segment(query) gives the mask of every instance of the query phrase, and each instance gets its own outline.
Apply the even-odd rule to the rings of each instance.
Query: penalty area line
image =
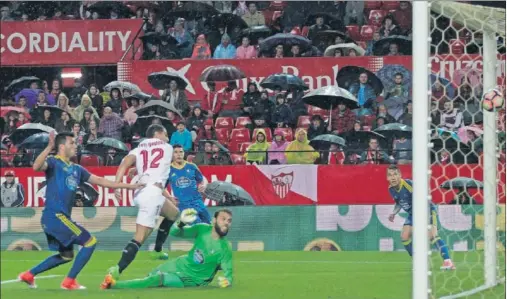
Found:
[[[59,277],[61,277],[64,275],[47,275],[45,276],[41,276],[35,277],[35,280],[43,279],[47,279]],[[9,280],[1,281],[0,283],[1,285],[13,283],[20,282],[22,281],[18,279],[12,279],[14,280]]]

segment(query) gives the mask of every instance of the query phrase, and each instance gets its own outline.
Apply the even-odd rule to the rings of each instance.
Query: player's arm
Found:
[[[136,156],[131,152],[125,157],[124,158],[118,168],[116,173],[115,180],[118,183],[120,183],[127,172],[136,162]]]
[[[388,219],[390,222],[394,222],[395,217],[401,210],[401,206],[395,201],[395,205],[392,212],[389,216]],[[390,193],[394,200],[395,197],[391,192],[390,190],[390,192]]]
[[[93,175],[90,175],[89,179],[87,181],[88,183],[108,188],[115,189],[121,188],[122,189],[133,189],[131,190],[139,189],[145,186],[143,185],[145,184],[130,184],[119,182],[117,182],[111,181],[102,177],[97,176]]]
[[[49,142],[47,146],[38,156],[34,162],[32,167],[34,171],[46,171],[48,168],[48,164],[46,160],[49,154],[50,154],[54,147],[55,139],[55,134],[56,133],[52,132],[49,135]]]
[[[221,262],[221,267],[223,271],[224,276],[222,276],[218,277],[218,283],[221,288],[232,286],[233,281],[232,258],[232,251],[229,245],[227,249],[227,250]]]
[[[207,183],[202,174],[200,170],[197,165],[194,164],[195,169],[196,167],[195,175],[195,179],[198,185],[198,191],[202,193],[204,193],[206,189],[207,185]]]
[[[186,224],[192,223],[196,220],[197,214],[197,210],[190,208],[182,211],[179,218],[172,226],[169,233],[172,236],[184,238],[194,238],[198,236],[201,230],[209,229],[209,225],[205,224],[197,224],[190,226]]]

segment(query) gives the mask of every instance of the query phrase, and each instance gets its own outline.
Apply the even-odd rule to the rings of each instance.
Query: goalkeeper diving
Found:
[[[159,266],[149,273],[147,277],[139,279],[120,281],[116,280],[111,274],[107,275],[101,285],[101,289],[138,289],[162,287],[176,288],[205,286],[212,282],[219,269],[223,270],[223,276],[218,277],[218,286],[224,288],[232,285],[232,250],[226,237],[232,222],[232,211],[225,209],[216,211],[212,220],[212,224],[199,223],[191,226],[187,225],[195,221],[198,213],[194,208],[182,210],[180,219],[173,224],[169,232],[170,236],[195,239],[193,247],[188,254],[169,261]]]

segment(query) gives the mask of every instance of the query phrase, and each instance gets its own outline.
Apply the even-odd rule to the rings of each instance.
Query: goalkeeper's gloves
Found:
[[[190,208],[182,211],[181,213],[179,226],[181,227],[185,225],[189,225],[195,222],[197,218],[197,212],[195,209],[191,208]]]
[[[222,276],[218,277],[218,284],[220,288],[225,288],[230,286],[230,283],[227,278],[226,278]]]

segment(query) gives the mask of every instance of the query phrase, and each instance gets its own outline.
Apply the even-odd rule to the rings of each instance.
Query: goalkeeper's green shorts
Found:
[[[188,276],[181,272],[177,271],[176,264],[176,260],[171,260],[159,266],[150,272],[147,276],[162,275],[162,283],[164,287],[178,288],[191,287],[196,287],[201,286],[195,282],[192,277]]]

